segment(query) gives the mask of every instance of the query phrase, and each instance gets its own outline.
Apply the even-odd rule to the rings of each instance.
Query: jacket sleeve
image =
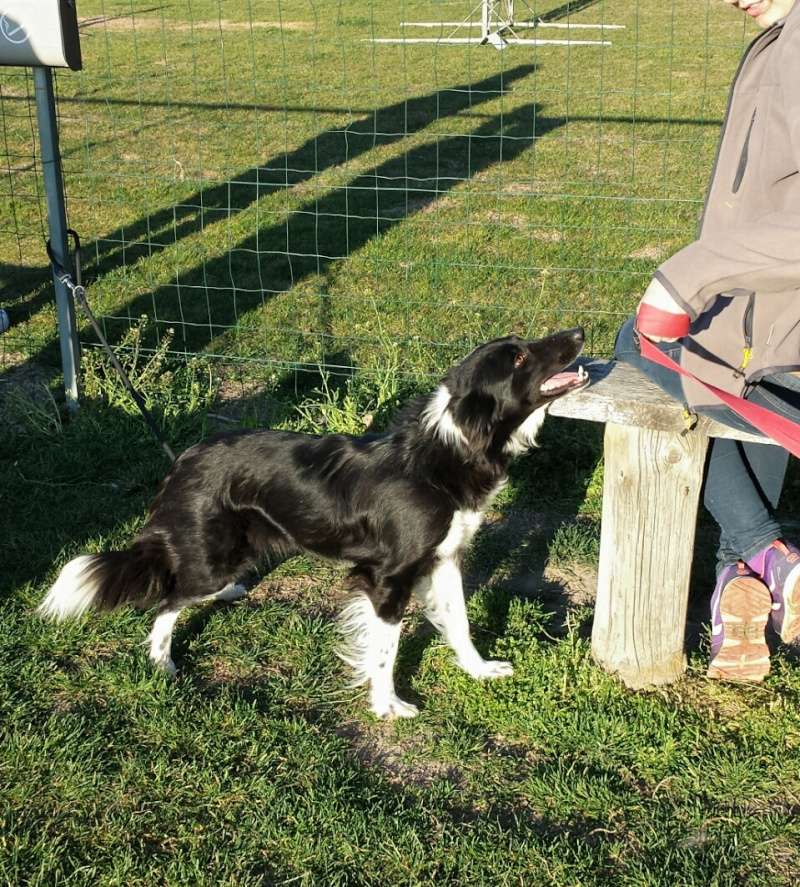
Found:
[[[798,212],[771,212],[743,229],[735,228],[718,235],[704,233],[703,238],[688,245],[662,264],[655,275],[693,320],[705,311],[718,294],[737,290],[766,292],[800,288],[800,188],[798,192]]]
[[[768,213],[742,227],[735,227],[720,232],[704,229],[701,238],[680,250],[661,265],[655,275],[693,320],[703,313],[720,293],[738,290],[765,292],[776,292],[800,287],[800,173],[796,172],[780,209]],[[782,79],[780,92],[796,170],[800,170],[800,89],[796,86],[800,79],[800,28],[795,28],[782,53]]]

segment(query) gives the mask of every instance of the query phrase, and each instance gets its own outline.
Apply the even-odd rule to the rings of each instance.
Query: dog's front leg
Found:
[[[428,578],[417,585],[415,594],[423,604],[426,616],[439,631],[455,653],[459,666],[476,679],[487,679],[508,676],[513,673],[513,666],[507,661],[484,660],[475,647],[471,639],[463,591],[462,577],[458,563],[451,558],[439,560]]]
[[[419,713],[417,707],[405,702],[396,695],[393,679],[393,673],[402,623],[399,617],[393,622],[380,617],[368,595],[362,592],[352,596],[340,614],[339,627],[342,639],[336,653],[353,669],[352,687],[368,682],[370,689],[370,709],[378,718],[412,717]]]

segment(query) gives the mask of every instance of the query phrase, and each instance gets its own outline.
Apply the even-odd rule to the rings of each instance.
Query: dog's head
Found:
[[[514,335],[497,339],[479,346],[460,364],[452,368],[428,402],[421,416],[423,426],[451,445],[471,451],[516,455],[534,445],[536,435],[544,419],[547,406],[555,399],[588,383],[588,378],[582,369],[574,372],[563,372],[580,353],[585,342],[582,328],[573,328],[530,342]]]

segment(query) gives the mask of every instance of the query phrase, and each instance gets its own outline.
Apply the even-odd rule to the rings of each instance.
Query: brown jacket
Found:
[[[691,335],[683,341],[681,365],[699,377],[738,396],[767,374],[800,370],[800,0],[784,19],[763,32],[748,46],[735,77],[697,239],[662,264],[655,275],[692,317]],[[714,400],[694,383],[684,383],[688,402],[698,407]]]

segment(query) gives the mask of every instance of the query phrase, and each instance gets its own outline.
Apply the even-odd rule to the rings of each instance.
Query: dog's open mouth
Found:
[[[543,395],[551,398],[560,396],[579,389],[587,385],[590,380],[589,376],[584,367],[580,366],[576,371],[568,371],[560,372],[552,376],[540,385],[540,390]]]

